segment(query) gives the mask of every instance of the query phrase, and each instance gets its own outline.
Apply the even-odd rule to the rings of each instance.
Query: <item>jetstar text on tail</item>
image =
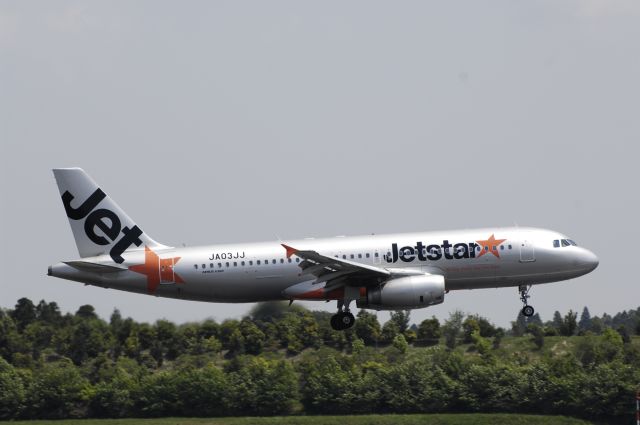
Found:
[[[496,240],[493,234],[489,239],[480,241],[465,243],[457,243],[453,244],[444,239],[441,245],[434,244],[426,245],[422,242],[417,242],[415,246],[406,246],[399,248],[397,243],[393,243],[390,250],[385,257],[388,263],[395,263],[399,260],[403,262],[412,262],[416,259],[420,261],[437,261],[443,259],[463,259],[480,257],[487,253],[492,253],[495,257],[500,258],[498,248],[506,239]],[[511,249],[511,244],[508,248]]]
[[[122,228],[121,221],[117,215],[112,211],[105,208],[95,209],[98,204],[107,196],[102,190],[98,188],[77,208],[73,208],[70,203],[74,200],[74,195],[67,191],[62,195],[62,200],[68,217],[74,220],[79,220],[86,217],[84,225],[84,230],[88,238],[97,245],[108,245],[116,240],[122,231],[123,237],[116,242],[109,252],[112,259],[119,264],[125,261],[122,255],[132,244],[139,246],[143,243],[139,238],[143,233],[141,229],[136,225],[131,228],[126,227]],[[96,233],[97,227],[110,240]]]

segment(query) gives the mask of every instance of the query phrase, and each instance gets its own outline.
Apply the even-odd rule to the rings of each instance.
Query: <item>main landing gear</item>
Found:
[[[524,305],[521,311],[524,316],[529,317],[533,316],[535,311],[532,306],[528,305],[528,300],[530,297],[529,292],[532,286],[533,285],[520,285],[518,289],[520,294],[520,298]]]
[[[333,315],[330,321],[332,329],[337,330],[344,330],[352,327],[355,322],[355,317],[349,310],[348,302],[346,306],[345,306],[343,301],[338,300],[338,310],[337,314]]]

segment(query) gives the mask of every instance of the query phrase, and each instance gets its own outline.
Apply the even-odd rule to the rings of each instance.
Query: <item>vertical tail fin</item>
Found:
[[[60,168],[53,171],[71,227],[80,256],[84,258],[98,255],[109,254],[116,263],[122,263],[125,259],[121,256],[125,251],[142,249],[146,246],[155,249],[168,248],[156,242],[143,232],[109,196],[80,168]]]

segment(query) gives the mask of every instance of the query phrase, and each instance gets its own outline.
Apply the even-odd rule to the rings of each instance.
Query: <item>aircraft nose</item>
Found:
[[[588,270],[587,273],[592,271],[597,268],[599,264],[599,260],[597,256],[589,250],[583,249],[580,255],[580,263]]]

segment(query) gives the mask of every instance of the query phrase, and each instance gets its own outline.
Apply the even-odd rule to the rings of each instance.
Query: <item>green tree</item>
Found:
[[[0,420],[14,419],[18,418],[25,407],[26,397],[26,391],[21,377],[12,365],[8,364],[4,359],[0,358]]]
[[[291,364],[285,361],[277,360],[268,360],[260,357],[242,356],[235,360],[227,375],[228,382],[227,393],[227,404],[230,410],[236,414],[264,416],[265,415],[281,415],[290,413],[297,398],[297,376]]]
[[[138,383],[136,379],[121,367],[116,367],[114,375],[108,380],[104,380],[97,383],[94,389],[90,404],[91,417],[118,418],[131,416],[134,412],[133,408],[134,406],[135,396],[138,392]]]
[[[386,344],[391,344],[395,338],[400,332],[397,324],[395,321],[389,320],[383,325],[380,338],[380,341]]]
[[[394,322],[397,326],[399,333],[403,333],[407,330],[409,326],[410,316],[410,310],[397,310],[390,313],[390,320]]]
[[[515,322],[511,322],[512,327],[511,331],[513,335],[518,337],[523,336],[527,329],[528,322],[527,317],[522,314],[522,311],[519,311]]]
[[[238,336],[243,336],[239,330],[239,321],[235,320],[226,320],[221,323],[220,328],[220,339],[223,345],[223,349],[230,350],[234,352],[239,352],[239,345],[244,345],[242,340],[242,344],[238,344]]]
[[[265,338],[264,334],[251,320],[247,319],[243,319],[240,324],[240,331],[242,335],[244,343],[244,349],[247,354],[259,355],[262,351],[263,345]]]
[[[502,340],[505,336],[505,332],[503,328],[498,328],[495,333],[494,335],[493,344],[493,349],[499,349],[501,345]]]
[[[43,300],[41,300],[36,307],[36,315],[38,320],[46,323],[52,325],[56,325],[60,324],[62,317],[57,303],[53,302],[48,303]]]
[[[457,344],[457,340],[461,332],[462,322],[464,318],[464,314],[460,311],[453,311],[445,322],[442,328],[442,332],[445,338],[445,344],[449,349],[453,349]]]
[[[553,317],[553,321],[552,319],[551,326],[554,327],[560,334],[561,329],[563,325],[564,321],[560,312],[559,311],[555,311]]]
[[[14,310],[10,312],[10,315],[16,324],[19,330],[24,329],[28,325],[36,320],[36,309],[33,303],[30,299],[26,298],[20,298],[15,305]]]
[[[81,305],[75,314],[78,318],[89,320],[93,319],[97,319],[97,315],[93,306],[91,305]]]
[[[591,329],[591,316],[588,308],[585,306],[581,314],[580,319],[578,323],[578,330],[582,332],[583,333]]]
[[[560,328],[560,334],[564,336],[571,336],[575,334],[577,327],[577,314],[571,310],[565,315],[562,324]]]
[[[432,318],[423,320],[418,327],[417,336],[418,340],[422,341],[428,345],[434,345],[438,343],[439,339],[442,335],[442,333],[438,319],[433,315]]]
[[[329,412],[333,414],[341,414],[352,413],[357,410],[360,396],[360,384],[362,376],[352,363],[346,361],[340,356],[326,352],[322,352],[322,362],[315,358],[308,358],[303,361],[300,367],[304,384],[302,388],[302,401],[306,412],[315,414]]]
[[[475,348],[481,356],[488,358],[491,353],[490,348],[491,350],[491,344],[486,338],[482,337],[479,330],[475,330],[471,335],[471,339]]]
[[[370,313],[362,309],[357,313],[357,319],[355,323],[355,332],[358,338],[362,339],[366,345],[372,345],[376,343],[380,340],[380,335],[381,331],[379,322],[375,314]]]
[[[385,365],[374,370],[375,373],[369,373],[362,385],[364,395],[367,405],[372,406],[372,412],[387,411],[402,413],[425,413],[450,410],[455,402],[458,391],[454,380],[446,372],[433,355],[422,355],[418,357],[408,357],[402,362],[392,365]]]
[[[492,337],[494,336],[497,329],[489,320],[485,318],[478,315],[474,315],[473,317],[477,322],[479,327],[480,335],[485,338]]]
[[[508,365],[498,364],[500,365],[488,364],[484,365],[474,364],[461,376],[459,401],[466,410],[477,411],[488,411],[501,412],[512,411],[519,407],[528,396],[526,389],[523,385],[526,381],[526,377],[519,368]]]
[[[182,401],[181,415],[193,417],[200,416],[200,417],[219,416],[227,414],[227,407],[225,401],[228,385],[226,376],[221,370],[211,364],[201,368],[190,368],[180,371],[177,376],[177,383],[178,399]]]
[[[394,339],[392,345],[400,354],[405,354],[408,348],[408,344],[403,334],[398,334]]]
[[[95,357],[100,353],[104,352],[111,345],[110,335],[107,327],[104,322],[97,320],[83,320],[74,327],[69,346],[68,354],[75,364],[79,365],[89,358]]]
[[[69,418],[80,418],[86,416],[89,396],[91,387],[88,381],[82,377],[78,368],[68,361],[60,361],[45,364],[42,369],[35,374],[33,384],[29,391],[29,411],[25,414],[32,418],[58,419]]]
[[[467,318],[463,321],[462,326],[462,334],[463,342],[468,344],[473,342],[472,334],[476,333],[480,336],[480,327],[477,320],[471,316],[467,316]]]
[[[181,400],[179,396],[180,392],[180,382],[177,371],[164,370],[145,376],[142,380],[136,398],[136,410],[144,416],[152,417],[175,416],[179,415],[183,408],[183,403],[188,400]]]
[[[529,333],[531,333],[533,341],[538,350],[542,349],[544,345],[544,332],[543,328],[536,324],[532,324],[528,326],[528,328]]]

